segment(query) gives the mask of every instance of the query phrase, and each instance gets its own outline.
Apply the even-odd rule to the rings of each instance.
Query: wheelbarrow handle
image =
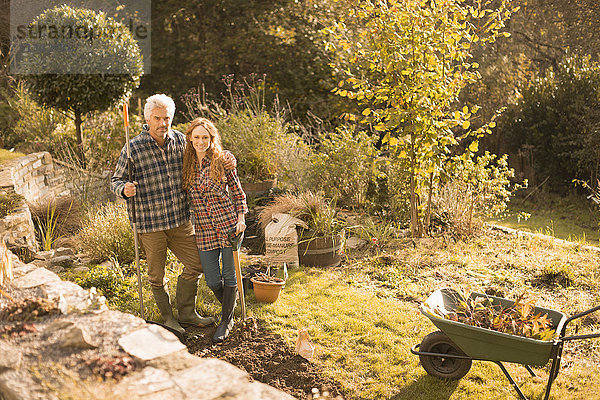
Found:
[[[560,338],[564,340],[575,340],[571,338],[566,338],[564,337],[566,332],[567,325],[574,320],[580,318],[596,311],[600,311],[600,305],[597,306],[590,309],[574,315],[565,320],[565,322],[561,331],[561,333]],[[593,337],[599,337],[594,335]]]

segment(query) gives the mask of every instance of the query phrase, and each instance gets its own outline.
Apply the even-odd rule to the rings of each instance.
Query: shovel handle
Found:
[[[236,234],[234,230],[229,236],[229,240],[232,246],[235,271],[238,290],[240,300],[242,321],[246,319],[246,312],[244,290],[243,286],[243,282],[241,270],[239,259],[239,252],[243,238],[243,232]]]

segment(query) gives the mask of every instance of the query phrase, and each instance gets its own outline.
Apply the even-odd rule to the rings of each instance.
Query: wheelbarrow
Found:
[[[522,400],[527,400],[520,388],[501,362],[521,363],[533,378],[537,376],[530,366],[544,366],[552,359],[544,400],[549,398],[551,387],[559,371],[564,342],[583,339],[600,338],[600,333],[582,335],[566,336],[566,330],[569,323],[593,312],[600,310],[600,305],[567,318],[564,313],[535,306],[534,314],[540,313],[548,315],[555,333],[551,340],[540,340],[508,334],[466,324],[442,318],[434,310],[444,313],[455,311],[462,296],[455,290],[446,288],[435,291],[418,309],[440,330],[427,335],[422,341],[411,348],[412,353],[419,356],[421,364],[429,375],[445,380],[458,380],[469,372],[473,360],[493,362],[497,364]],[[469,295],[470,298],[485,297],[491,300],[493,305],[498,305],[504,308],[512,306],[515,301],[474,292]]]

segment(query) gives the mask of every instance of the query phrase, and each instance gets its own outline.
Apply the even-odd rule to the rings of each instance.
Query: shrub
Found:
[[[90,256],[93,262],[100,262],[108,259],[113,256],[121,263],[131,263],[135,258],[135,254],[133,234],[127,213],[127,209],[125,204],[107,203],[89,210],[84,220],[83,226],[78,236],[79,242],[82,250]]]
[[[238,171],[241,178],[251,181],[258,181],[281,177],[293,183],[298,179],[292,179],[298,171],[298,161],[304,159],[309,149],[296,134],[288,131],[288,126],[282,117],[272,115],[264,111],[254,115],[248,110],[240,110],[229,114],[226,118],[219,120],[216,124],[222,136],[224,148],[232,151],[238,160]]]
[[[56,112],[50,108],[38,105],[27,90],[22,82],[20,82],[3,91],[2,96],[6,102],[7,112],[11,113],[14,120],[11,127],[3,132],[3,136],[4,146],[8,148],[14,147],[28,153],[51,149],[50,145],[55,139],[54,131],[58,125],[66,123],[67,119],[63,114]]]
[[[132,279],[124,279],[113,270],[100,266],[91,266],[89,271],[82,276],[75,278],[75,282],[84,288],[96,287],[106,298],[109,304],[117,306],[130,302],[135,298],[136,289]]]
[[[370,195],[377,199],[376,202],[377,206],[382,208],[385,214],[390,213],[389,218],[393,218],[399,221],[409,221],[410,203],[410,177],[409,173],[410,169],[409,162],[405,159],[395,159],[384,159],[384,164],[382,167],[385,177],[374,191],[369,191]]]
[[[381,171],[378,151],[374,146],[376,138],[370,137],[364,132],[353,133],[352,128],[347,126],[343,126],[330,133],[322,134],[319,140],[318,151],[314,152],[310,159],[311,163],[309,177],[305,187],[324,192],[327,197],[339,199],[340,205],[362,207],[371,202],[368,192],[369,188],[377,183],[377,179],[385,176]]]
[[[234,82],[232,77],[227,77],[225,83],[228,89],[224,105],[208,99],[205,91],[192,91],[181,98],[187,108],[186,116],[191,119],[202,116],[213,121],[221,134],[224,148],[233,152],[238,161],[238,173],[241,179],[254,182],[276,178],[285,180],[294,187],[301,178],[309,151],[308,146],[291,129],[276,98],[273,102],[271,112],[265,107],[265,91],[264,80],[252,78],[250,81]],[[187,124],[180,124],[177,128],[184,128]]]
[[[74,8],[63,5],[46,10],[32,22],[32,26],[52,26],[83,27],[98,34],[93,41],[80,37],[62,41],[60,52],[57,48],[56,38],[46,37],[33,39],[29,37],[25,39],[24,45],[30,44],[32,49],[38,49],[42,46],[49,46],[57,51],[32,51],[26,46],[23,52],[21,65],[24,77],[31,92],[41,104],[55,108],[73,117],[76,129],[77,144],[83,147],[81,126],[82,118],[94,111],[106,109],[131,95],[133,89],[139,85],[143,67],[140,50],[132,35],[126,27],[105,14],[86,9]],[[59,68],[58,73],[38,73],[41,66],[53,66]]]
[[[498,134],[504,139],[508,151],[516,152],[523,148],[531,149],[533,164],[536,176],[540,182],[548,178],[546,187],[563,192],[572,187],[572,179],[579,179],[595,182],[600,176],[600,142],[598,138],[598,121],[600,117],[600,63],[591,60],[590,57],[568,56],[544,77],[536,79],[527,87],[519,89],[523,96],[516,105],[510,107],[500,118]]]
[[[275,178],[280,168],[280,163],[275,154],[275,147],[279,145],[283,136],[285,136],[285,126],[282,122],[275,119],[265,112],[255,116],[246,111],[241,111],[229,115],[226,119],[218,122],[217,126],[222,136],[224,147],[232,151],[238,159],[238,167],[239,175],[249,180],[258,181]]]
[[[0,193],[0,219],[10,214],[17,209],[19,205],[24,199],[24,197],[12,191]]]
[[[499,158],[494,154],[486,153],[476,158],[468,151],[462,155],[453,157],[445,168],[447,172],[447,180],[433,200],[438,217],[449,226],[453,233],[459,236],[470,235],[482,224],[484,218],[496,216],[505,210],[509,199],[513,191],[522,187],[528,183],[511,185],[510,179],[514,177],[514,171],[508,167],[508,158],[506,154]]]

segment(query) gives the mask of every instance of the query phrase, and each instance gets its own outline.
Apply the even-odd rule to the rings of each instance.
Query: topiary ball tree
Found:
[[[124,25],[109,17],[104,13],[91,10],[74,8],[65,5],[46,10],[30,24],[26,33],[21,54],[21,68],[31,94],[42,104],[62,111],[75,121],[77,141],[83,156],[82,117],[94,111],[103,111],[115,104],[126,99],[139,84],[143,69],[141,52],[131,33]]]

